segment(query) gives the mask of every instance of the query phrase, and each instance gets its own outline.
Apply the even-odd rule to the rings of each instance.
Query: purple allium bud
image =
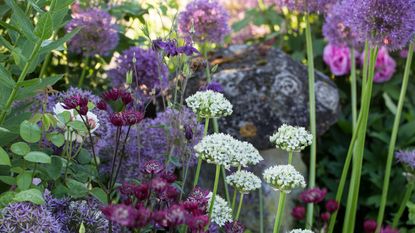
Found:
[[[292,209],[291,214],[296,220],[303,220],[305,217],[306,210],[305,209],[303,206],[297,206]]]
[[[364,1],[356,0],[348,0],[343,3],[351,6],[344,16],[346,26],[353,29],[357,39],[362,42],[363,42],[367,39],[372,47],[376,46],[379,47],[385,46],[389,49],[394,50],[400,49],[406,46],[411,39],[413,39],[415,30],[415,2],[406,0],[368,0]]]
[[[138,200],[145,200],[149,197],[150,193],[150,185],[147,183],[143,183],[138,186],[134,188],[134,194]]]
[[[235,222],[228,222],[226,223],[224,228],[226,233],[244,233],[245,228],[243,224],[242,223],[238,221],[233,221]]]
[[[398,162],[402,163],[403,165],[408,167],[411,170],[415,170],[415,150],[403,150],[396,152],[395,156]]]
[[[123,126],[124,124],[124,118],[122,113],[114,113],[110,115],[109,119],[112,124],[117,127]]]
[[[108,106],[107,105],[105,102],[106,101],[100,100],[96,105],[99,110],[101,110],[106,111]]]
[[[92,8],[84,11],[74,12],[72,16],[73,18],[65,27],[66,31],[70,32],[75,29],[80,27],[81,29],[68,43],[68,47],[71,52],[82,54],[87,57],[92,57],[95,55],[107,56],[118,44],[119,39],[117,27],[111,15],[104,11],[96,8]]]
[[[329,212],[325,212],[320,215],[320,216],[323,222],[328,222],[328,220],[329,220],[331,215],[330,214]]]
[[[300,199],[305,203],[319,203],[324,200],[325,197],[327,193],[327,189],[325,188],[322,189],[318,188],[313,188],[302,192],[300,195]]]
[[[326,209],[329,213],[332,213],[338,210],[339,208],[339,204],[336,200],[332,199],[331,199],[327,201],[325,205]]]
[[[199,216],[194,216],[187,219],[187,224],[190,229],[193,232],[203,232],[203,231],[205,227],[209,222],[209,217],[206,215],[197,215]]]
[[[168,224],[170,227],[174,227],[185,223],[187,218],[188,214],[184,208],[182,207],[184,206],[178,205],[177,204],[170,207],[169,208],[167,212],[166,217]]]
[[[349,73],[351,68],[351,64],[350,49],[347,47],[343,46],[339,46],[332,44],[328,44],[324,49],[323,58],[324,62],[329,66],[332,73],[337,76],[341,76],[345,75]]]
[[[205,91],[209,90],[221,93],[224,93],[224,90],[222,86],[219,82],[213,81],[200,88],[200,91]]]
[[[132,110],[128,110],[124,112],[122,112],[123,120],[125,124],[131,126],[140,123],[144,118],[144,114],[143,114],[140,112]]]
[[[213,0],[194,0],[187,5],[184,11],[179,14],[178,19],[178,27],[179,33],[189,40],[193,40],[197,42],[203,42],[222,43],[225,36],[230,33],[230,29],[228,25],[229,17],[228,13],[217,1]]]
[[[158,174],[164,170],[164,165],[160,162],[156,160],[151,160],[145,163],[143,168],[143,172],[147,174]]]
[[[105,207],[101,209],[102,213],[111,221],[113,221],[123,226],[130,227],[134,227],[135,225],[135,221],[138,216],[138,211],[134,208],[130,206],[122,204],[117,204],[115,205],[110,205]]]
[[[118,89],[114,88],[112,89],[107,91],[102,94],[102,98],[107,101],[114,101],[118,100],[118,99],[120,96],[120,91]]]
[[[380,233],[399,233],[399,230],[397,229],[395,229],[388,225],[389,226],[385,226],[387,227],[381,229]]]
[[[365,233],[374,233],[377,227],[377,224],[375,220],[369,219],[364,221],[364,229]]]

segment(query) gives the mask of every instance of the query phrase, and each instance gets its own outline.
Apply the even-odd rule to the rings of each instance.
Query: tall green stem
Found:
[[[216,195],[218,187],[220,173],[221,167],[221,165],[216,165],[216,170],[215,177],[214,186],[210,203],[209,212],[209,219],[211,218],[214,205]]]
[[[311,145],[310,154],[309,182],[309,188],[315,187],[316,159],[317,138],[316,127],[316,118],[315,95],[315,82],[314,59],[311,30],[310,21],[310,17],[307,12],[305,16],[306,20],[306,37],[307,55],[308,71],[309,101],[310,123],[310,129],[313,136],[313,141]],[[311,229],[313,225],[313,205],[311,202],[307,207],[307,212],[306,225],[308,229]]]
[[[233,194],[232,202],[231,207],[233,211],[236,203],[236,200],[237,192],[235,188]],[[239,166],[237,171],[240,171],[241,170],[241,166]]]
[[[273,233],[279,233],[284,211],[286,197],[286,193],[284,192],[280,192],[280,194],[279,199],[277,212],[275,220],[274,225]]]
[[[351,56],[351,88],[352,108],[352,121],[353,131],[357,130],[356,129],[357,119],[357,90],[356,71],[356,62],[355,51],[353,47],[349,49],[352,51],[350,52]]]
[[[89,57],[86,57],[84,60],[84,67],[83,65],[81,76],[78,83],[78,87],[81,88],[84,82],[85,77],[86,75],[87,69],[89,65]]]
[[[197,186],[200,174],[201,167],[202,163],[202,159],[200,158],[199,157],[198,161],[195,177],[193,185],[193,188]],[[205,120],[204,133],[204,137],[208,134],[209,122],[209,118],[206,118]]]
[[[293,151],[289,152],[288,159],[288,164],[292,165],[290,164],[292,164],[293,156],[293,152],[291,152]]]
[[[392,228],[397,228],[399,223],[399,221],[406,207],[406,205],[409,200],[410,199],[415,186],[415,185],[414,181],[409,181],[409,183],[407,185],[406,191],[399,208],[397,213],[395,215],[392,224]]]
[[[264,198],[263,196],[262,185],[259,189],[259,206],[260,210],[258,211],[260,211],[259,215],[260,225],[260,233],[264,233]]]
[[[347,201],[345,218],[344,223],[343,229],[343,233],[352,233],[354,230],[357,208],[358,198],[361,176],[362,165],[363,161],[365,140],[366,140],[367,124],[370,106],[372,90],[373,83],[374,71],[376,61],[377,53],[377,48],[372,48],[370,54],[369,53],[370,59],[368,80],[366,81],[366,85],[369,90],[365,97],[362,101],[362,108],[361,113],[363,117],[362,126],[357,131],[358,135],[356,143],[355,153],[353,157],[353,166],[351,180],[349,188],[348,201]]]
[[[41,48],[42,40],[39,39],[36,43],[32,52],[19,77],[10,94],[3,109],[2,110],[0,116],[0,126],[4,121],[16,97],[18,89],[27,76],[28,72],[32,65],[35,59],[38,55],[40,48]]]
[[[395,148],[397,139],[403,106],[405,101],[411,67],[414,49],[414,45],[412,42],[409,47],[409,50],[407,58],[406,65],[403,78],[401,90],[399,101],[394,121],[393,128],[390,140],[387,159],[386,167],[383,185],[381,200],[377,220],[378,227],[377,232],[379,232],[383,221],[386,205],[389,185],[392,165],[394,152],[395,152]]]
[[[235,220],[236,221],[239,219],[240,213],[242,207],[244,195],[245,194],[241,193],[239,201],[238,209],[236,213]]]

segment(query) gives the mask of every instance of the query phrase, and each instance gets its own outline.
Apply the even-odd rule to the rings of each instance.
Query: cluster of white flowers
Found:
[[[209,90],[207,91],[200,91],[189,97],[186,100],[187,106],[200,117],[205,118],[217,118],[231,115],[233,111],[232,109],[233,107],[231,103],[220,93]]]
[[[276,147],[289,152],[299,152],[308,146],[312,144],[313,136],[303,127],[296,127],[284,124],[283,124],[274,135],[270,136],[270,141],[276,145]]]
[[[315,233],[313,231],[305,229],[294,229],[289,232],[291,233]]]
[[[259,161],[263,160],[259,153],[251,144],[244,142],[238,140],[229,135],[221,133],[214,133],[216,134],[209,135],[205,137],[194,147],[196,152],[196,156],[208,162],[209,163],[221,165],[228,169],[232,166],[236,167],[241,166],[245,167],[249,165],[253,165],[258,163]]]
[[[292,165],[275,165],[277,166],[270,167],[265,170],[263,174],[264,180],[276,189],[284,192],[288,193],[292,190],[300,187],[304,188],[306,185],[304,178]]]
[[[242,170],[236,172],[231,175],[226,177],[226,182],[240,192],[245,194],[257,189],[261,188],[261,182],[260,178],[259,178],[251,172],[250,172]]]
[[[223,198],[216,194],[214,204],[212,211],[211,217],[211,221],[215,223],[219,226],[221,227],[225,225],[225,223],[230,222],[232,222],[232,210],[229,206],[229,205]],[[207,208],[209,209],[211,201],[212,196],[212,192],[210,192],[208,196],[209,200]]]

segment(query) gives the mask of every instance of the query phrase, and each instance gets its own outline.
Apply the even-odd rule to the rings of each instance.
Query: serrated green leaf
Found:
[[[18,193],[17,193],[13,199],[15,201],[19,202],[23,202],[28,201],[38,205],[41,205],[45,203],[42,193],[37,189],[30,189],[22,191]]]
[[[19,142],[12,144],[10,150],[15,154],[23,156],[30,152],[31,149],[30,148],[28,144],[24,142]]]
[[[51,163],[51,159],[49,155],[43,152],[39,151],[33,151],[31,152],[30,152],[24,156],[24,159],[31,162],[38,163],[45,163],[49,164]]]
[[[30,172],[26,172],[19,174],[16,178],[17,186],[21,191],[26,190],[29,188],[32,182],[32,173]]]
[[[26,120],[22,122],[20,126],[20,135],[24,141],[31,143],[35,143],[38,142],[41,138],[41,131],[40,127],[36,124]]]
[[[11,164],[9,156],[5,150],[1,147],[0,148],[0,165],[11,166]]]

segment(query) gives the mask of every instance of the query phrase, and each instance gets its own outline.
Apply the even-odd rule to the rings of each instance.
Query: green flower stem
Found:
[[[260,225],[260,233],[264,233],[264,200],[262,186],[259,189],[259,205],[260,211],[259,215]]]
[[[6,117],[15,99],[20,86],[25,79],[28,73],[30,68],[37,57],[41,48],[42,40],[39,39],[36,43],[32,52],[20,75],[9,96],[4,107],[1,112],[0,117],[0,125],[4,123]]]
[[[210,203],[209,212],[209,219],[211,219],[213,209],[216,195],[218,187],[220,173],[221,169],[221,165],[216,165],[216,172],[215,177],[214,186]]]
[[[357,130],[356,129],[357,119],[357,90],[356,71],[356,62],[355,51],[353,47],[349,49],[352,51],[350,52],[351,56],[351,88],[352,108],[352,121],[353,131]]]
[[[290,151],[289,153],[288,160],[288,164],[291,165],[292,164],[293,156],[293,151]]]
[[[315,94],[315,80],[314,59],[312,39],[311,29],[310,22],[310,17],[308,13],[305,15],[306,23],[306,28],[305,32],[306,36],[307,56],[308,67],[309,101],[310,123],[310,128],[313,138],[310,151],[310,157],[309,180],[309,188],[315,187],[316,171],[316,154],[317,144],[316,121],[316,117]],[[308,229],[311,229],[313,225],[313,210],[314,206],[311,202],[307,207],[306,225]]]
[[[399,208],[393,219],[392,226],[392,228],[397,228],[399,223],[399,221],[406,207],[406,205],[409,200],[410,199],[415,186],[415,183],[412,181],[410,181],[407,185],[406,191]]]
[[[233,211],[236,203],[236,199],[237,193],[235,189],[234,189],[232,201],[232,204],[231,207]],[[237,171],[240,171],[241,170],[241,166],[239,166]]]
[[[362,72],[363,70],[362,79],[362,91],[361,96],[363,96],[363,93],[366,88],[366,82],[368,75],[369,57],[369,45],[368,41],[365,42],[364,51],[364,56],[363,67]],[[362,100],[360,101],[363,101],[363,97]]]
[[[280,232],[280,228],[282,220],[284,214],[284,210],[286,197],[286,193],[284,192],[280,192],[279,200],[278,204],[278,208],[275,220],[274,225],[273,233],[278,233]]]
[[[362,101],[362,108],[361,113],[363,117],[362,125],[357,131],[358,137],[356,143],[355,154],[353,157],[353,166],[351,179],[350,183],[344,223],[343,229],[343,233],[353,233],[355,225],[356,213],[357,209],[358,197],[360,184],[365,142],[367,129],[367,125],[370,106],[371,101],[372,89],[373,83],[374,71],[377,55],[377,48],[372,48],[369,55],[370,59],[368,80],[366,81],[366,85],[369,91],[365,93],[365,97]]]
[[[382,192],[381,200],[377,220],[378,227],[377,232],[380,231],[380,227],[383,221],[386,205],[390,178],[393,159],[393,155],[394,155],[397,138],[403,107],[405,101],[411,68],[412,61],[414,49],[414,43],[411,43],[409,47],[407,59],[403,78],[400,96],[396,113],[389,145],[388,154],[385,173]]]
[[[241,193],[239,201],[238,209],[236,213],[235,220],[236,221],[239,219],[240,213],[243,203],[244,194],[242,193]]]
[[[202,163],[202,159],[200,158],[199,157],[198,161],[195,177],[193,185],[193,189],[194,188],[197,186],[200,174],[201,167]],[[209,118],[206,118],[205,120],[204,133],[204,137],[207,136],[208,132],[209,122]]]
[[[86,57],[84,60],[84,67],[83,65],[81,76],[78,83],[78,87],[81,88],[84,82],[84,81],[86,74],[89,63],[89,57]]]

